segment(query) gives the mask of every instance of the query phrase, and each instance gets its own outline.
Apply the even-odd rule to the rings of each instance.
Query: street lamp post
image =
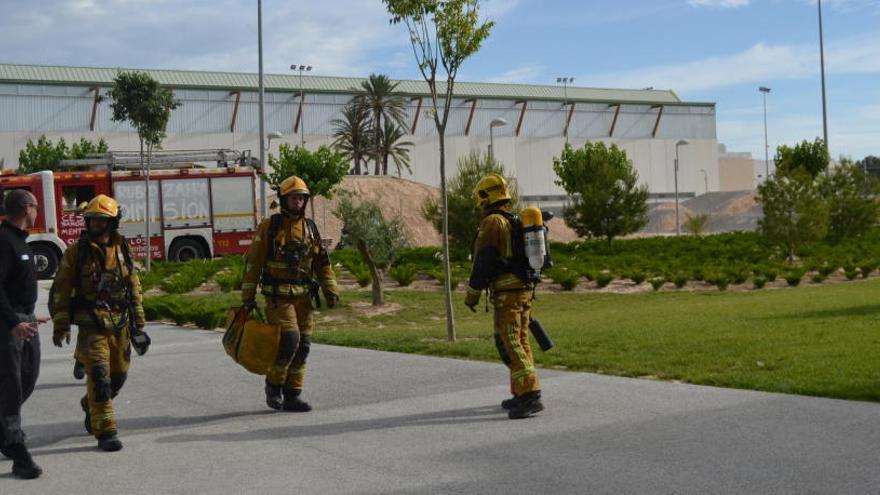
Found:
[[[298,70],[299,74],[300,97],[300,101],[301,109],[304,105],[304,100],[303,71],[307,72],[311,71],[313,67],[310,65],[300,65],[292,64],[290,67],[291,70]],[[304,134],[305,130],[304,119],[304,110],[300,116],[301,145],[304,149]]]
[[[497,118],[492,120],[489,127],[490,129],[490,136],[489,155],[490,159],[494,160],[494,128],[497,127],[505,126],[509,123],[505,119],[501,118]]]
[[[826,150],[829,150],[827,112],[826,90],[825,73],[824,48],[823,26],[822,13],[822,4],[821,0],[818,0],[819,33],[820,43],[820,60],[821,74],[822,96],[823,124],[823,137]]]
[[[679,200],[678,177],[680,154],[679,150],[681,146],[685,146],[690,144],[689,140],[682,139],[677,142],[675,146],[674,182],[675,188],[675,212],[676,236],[680,235],[679,206]]]
[[[564,93],[563,110],[567,103],[567,85],[574,82],[575,79],[572,77],[557,77],[557,83],[563,84],[564,89]],[[568,144],[568,135],[566,131],[565,138],[566,144]]]
[[[703,175],[704,180],[705,192],[706,193],[708,193],[708,177],[707,173],[704,169],[700,169],[700,171]]]
[[[277,131],[269,132],[267,136],[266,148],[266,152],[267,156],[271,151],[271,141],[274,139],[280,139],[285,138],[283,134]]]
[[[771,89],[763,86],[758,88],[763,96],[764,125],[765,149],[765,177],[769,177],[769,152],[767,118],[767,94],[770,93]]]
[[[257,4],[258,10],[258,70],[259,124],[259,152],[260,166],[264,173],[266,164],[264,147],[265,139],[264,110],[264,91],[263,68],[262,29],[262,0],[258,0]],[[268,217],[268,207],[266,197],[266,181],[261,178],[260,183],[261,219]]]

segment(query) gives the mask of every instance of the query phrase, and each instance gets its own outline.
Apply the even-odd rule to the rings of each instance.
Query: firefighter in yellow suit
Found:
[[[150,341],[143,331],[145,321],[138,276],[133,268],[126,241],[118,232],[120,213],[118,202],[105,195],[98,195],[88,203],[83,212],[86,222],[86,228],[79,241],[66,250],[52,287],[51,306],[54,327],[53,343],[60,348],[64,342],[70,343],[71,324],[79,326],[75,354],[76,359],[84,364],[87,378],[87,393],[80,401],[85,414],[85,429],[97,438],[99,448],[105,451],[119,451],[123,446],[118,437],[112,400],[120,391],[127,377],[133,339],[139,354],[145,353]]]
[[[245,306],[254,307],[258,285],[266,301],[266,317],[269,323],[281,326],[281,334],[277,360],[266,375],[265,388],[267,405],[272,409],[294,412],[308,412],[312,407],[300,398],[302,392],[313,327],[312,312],[312,299],[319,303],[318,290],[322,292],[329,308],[333,308],[340,299],[328,252],[323,246],[315,223],[304,215],[310,195],[307,185],[301,178],[294,176],[283,181],[277,189],[281,211],[260,223],[247,255],[242,287],[242,301]]]
[[[511,387],[514,397],[502,402],[502,407],[507,410],[510,419],[525,418],[543,410],[539,380],[534,363],[529,337],[529,327],[535,281],[530,275],[522,239],[516,239],[523,234],[515,228],[520,220],[505,209],[511,198],[505,179],[499,175],[491,174],[480,180],[474,193],[483,215],[473,249],[473,265],[464,303],[474,311],[484,290],[488,290],[490,299],[494,307],[494,327],[496,344],[502,359],[509,368]]]

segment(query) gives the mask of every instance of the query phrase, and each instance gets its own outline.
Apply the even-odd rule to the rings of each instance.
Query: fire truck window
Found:
[[[0,188],[0,216],[5,216],[6,214],[4,204],[5,193],[14,189],[23,189],[31,192],[31,187],[9,187],[7,188]]]
[[[82,186],[66,186],[62,187],[63,205],[63,211],[66,212],[76,211],[78,207],[81,203],[90,201],[95,195],[95,185],[84,185]]]

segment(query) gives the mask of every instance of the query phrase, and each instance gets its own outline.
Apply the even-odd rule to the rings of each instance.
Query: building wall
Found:
[[[755,177],[755,173],[756,161],[750,157],[736,156],[727,156],[723,155],[719,157],[719,163],[720,191],[737,191],[752,190],[756,188]]]
[[[652,137],[658,109],[647,105],[622,105],[613,138],[608,137],[616,109],[604,103],[578,103],[570,121],[568,142],[576,146],[593,139],[617,144],[627,151],[641,177],[653,193],[671,193],[674,189],[674,168],[675,142],[687,138],[692,144],[681,148],[679,192],[702,193],[706,186],[701,170],[705,170],[710,191],[720,189],[714,106],[665,106],[656,137]],[[455,176],[455,160],[472,151],[486,151],[490,141],[489,122],[503,117],[509,125],[494,128],[495,155],[517,178],[523,194],[530,196],[560,196],[565,193],[554,183],[553,158],[559,155],[565,143],[564,131],[569,111],[562,101],[529,101],[517,136],[522,105],[512,100],[479,100],[472,112],[473,101],[455,99],[447,131],[447,177]],[[94,94],[87,86],[20,84],[0,84],[0,159],[5,159],[8,167],[18,162],[18,154],[28,141],[44,134],[54,141],[63,136],[69,143],[83,137],[93,140],[105,138],[113,150],[137,150],[137,137],[127,124],[112,122],[109,100],[97,104],[94,131],[89,130]],[[179,89],[174,94],[184,104],[171,114],[164,150],[219,148],[249,149],[258,157],[258,101],[256,92],[242,92],[234,128],[230,130],[236,97],[226,91]],[[424,98],[420,112],[415,98],[407,106],[407,124],[417,128],[406,139],[415,143],[411,153],[412,173],[403,172],[403,177],[432,185],[439,185],[439,145],[429,108],[430,99]],[[313,149],[332,142],[332,121],[351,98],[350,94],[305,94],[301,131],[305,132],[306,147]],[[266,94],[266,132],[280,131],[286,138],[271,141],[272,152],[282,143],[300,144],[301,135],[293,133],[300,99],[297,93],[271,92]]]

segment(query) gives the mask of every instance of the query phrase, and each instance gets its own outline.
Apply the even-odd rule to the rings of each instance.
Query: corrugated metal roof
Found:
[[[0,64],[0,82],[42,84],[109,85],[119,70],[139,70],[147,73],[164,85],[176,88],[196,88],[236,90],[258,90],[258,74],[248,73],[140,69],[72,67],[10,64]],[[455,96],[469,98],[564,101],[567,91],[561,86],[460,82],[456,82]],[[707,106],[715,103],[682,102],[673,90],[646,90],[567,87],[568,101],[590,102],[696,105]],[[360,86],[362,78],[315,76],[302,76],[305,92],[348,93]],[[300,76],[293,74],[268,74],[263,78],[266,91],[280,91],[291,92],[300,90]],[[424,81],[402,80],[398,88],[401,93],[416,96],[429,94],[427,85]]]

